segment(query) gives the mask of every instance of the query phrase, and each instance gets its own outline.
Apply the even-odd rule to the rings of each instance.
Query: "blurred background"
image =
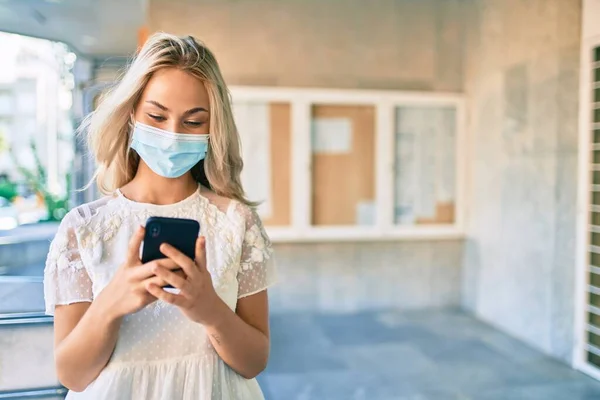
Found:
[[[272,351],[269,367],[259,378],[267,399],[443,400],[448,399],[600,399],[600,25],[600,0],[99,0],[0,0],[0,399],[62,398],[65,393],[53,371],[52,318],[43,315],[43,268],[48,247],[60,220],[70,208],[98,197],[96,190],[78,191],[90,180],[95,166],[75,130],[83,117],[94,109],[97,98],[116,79],[148,35],[157,31],[193,35],[214,50],[231,91],[245,159],[244,184],[251,199],[264,201],[259,210],[277,250],[280,283],[270,291]]]

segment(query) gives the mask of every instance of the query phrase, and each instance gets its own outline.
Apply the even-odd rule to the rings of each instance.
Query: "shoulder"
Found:
[[[218,209],[221,213],[229,216],[236,220],[240,220],[244,222],[244,225],[260,223],[260,219],[254,207],[252,207],[238,200],[216,194],[215,192],[206,190],[202,192],[202,196],[207,199],[209,203]]]
[[[232,206],[233,212],[243,226],[243,240],[245,246],[261,250],[270,249],[272,244],[259,215],[255,208],[236,200],[231,200],[235,202]]]
[[[262,222],[260,217],[255,208],[237,200],[231,200],[230,210],[231,209],[233,215],[237,218],[242,221],[246,228],[247,229],[256,226],[262,228]]]
[[[103,197],[103,198],[87,203],[78,206],[72,209],[65,215],[60,224],[59,231],[77,230],[87,225],[101,214],[102,210],[109,204],[113,197]]]

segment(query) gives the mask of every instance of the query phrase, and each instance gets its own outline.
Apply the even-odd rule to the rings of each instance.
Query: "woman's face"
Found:
[[[208,134],[210,117],[209,102],[208,94],[204,85],[200,80],[188,73],[175,68],[163,68],[154,73],[147,85],[135,110],[135,118],[138,122],[175,133],[198,134]]]

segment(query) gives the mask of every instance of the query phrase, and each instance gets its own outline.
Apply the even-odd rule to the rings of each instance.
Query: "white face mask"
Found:
[[[135,150],[152,171],[161,176],[168,178],[176,178],[181,176],[192,169],[198,162],[204,159],[209,147],[209,135],[205,134],[188,134],[174,133],[137,122],[136,121],[134,128],[130,147]]]

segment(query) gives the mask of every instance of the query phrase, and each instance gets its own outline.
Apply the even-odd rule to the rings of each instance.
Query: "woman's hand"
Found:
[[[158,260],[143,264],[139,258],[141,244],[143,240],[145,229],[141,226],[130,240],[126,262],[119,267],[111,281],[101,293],[96,300],[102,304],[103,308],[111,318],[121,318],[128,314],[136,312],[155,301],[156,297],[148,293],[145,287],[149,282],[159,285],[165,285],[165,283],[161,278],[154,276],[154,269],[158,267],[170,270],[178,268],[176,263],[171,260],[167,259]]]
[[[216,325],[219,315],[217,304],[222,301],[215,291],[212,282],[211,276],[206,267],[205,237],[199,237],[196,243],[195,260],[192,260],[168,244],[163,244],[160,249],[170,260],[182,268],[186,276],[184,277],[178,275],[163,265],[154,265],[151,272],[180,291],[178,295],[165,291],[161,287],[151,280],[147,280],[145,284],[148,291],[153,296],[178,307],[188,319],[207,326]]]

